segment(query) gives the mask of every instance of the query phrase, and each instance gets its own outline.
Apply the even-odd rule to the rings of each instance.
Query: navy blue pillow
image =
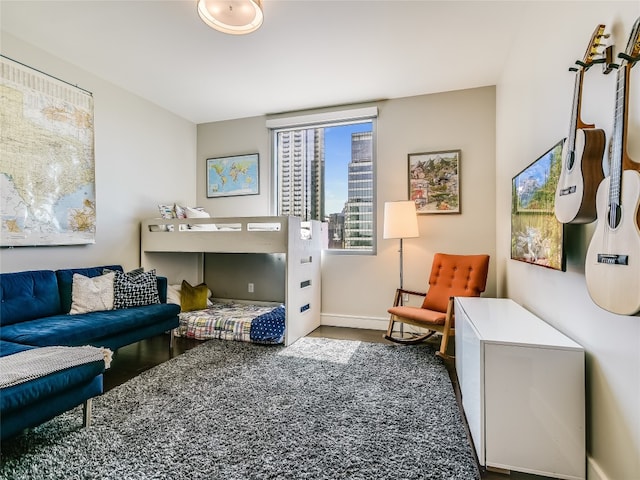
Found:
[[[250,328],[250,337],[251,341],[258,343],[278,344],[284,342],[286,311],[284,305],[280,305],[272,310],[253,319]]]

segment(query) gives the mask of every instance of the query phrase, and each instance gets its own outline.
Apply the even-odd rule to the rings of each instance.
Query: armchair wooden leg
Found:
[[[389,322],[387,330],[385,334],[383,334],[383,338],[387,338],[389,335],[390,337],[393,330],[394,324],[393,316],[391,316]]]
[[[450,334],[446,329],[443,333],[439,351],[435,353],[437,354],[436,355],[444,359],[453,359],[454,357],[455,356],[451,356],[446,353]]]
[[[388,328],[386,332],[383,336],[383,338],[396,343],[405,344],[416,344],[421,342],[429,338],[437,332],[434,331],[429,331],[425,334],[420,336],[404,339],[403,336],[399,337],[393,337],[393,329],[395,322],[394,315],[391,314]]]
[[[435,353],[442,358],[447,359],[455,358],[446,354],[449,338],[454,332],[454,328],[452,327],[453,321],[453,298],[450,298],[442,334],[442,338],[439,351]]]

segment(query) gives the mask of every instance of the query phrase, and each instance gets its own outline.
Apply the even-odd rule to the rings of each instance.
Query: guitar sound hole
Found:
[[[619,225],[621,218],[621,207],[616,204],[611,204],[609,210],[608,216],[609,224],[610,228],[615,229]]]

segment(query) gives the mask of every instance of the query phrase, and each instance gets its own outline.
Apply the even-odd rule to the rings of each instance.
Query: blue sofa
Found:
[[[116,265],[89,268],[60,270],[42,270],[0,274],[0,357],[47,346],[81,346],[88,345],[116,350],[121,347],[173,329],[179,325],[178,315],[180,306],[166,303],[167,278],[157,276],[158,290],[161,303],[114,310],[92,312],[70,315],[73,273],[77,273],[89,277],[101,276],[104,270],[121,271],[123,267]],[[104,362],[92,362],[57,372],[0,390],[0,438],[4,439],[12,436],[27,428],[35,426],[85,402],[103,391],[102,374],[104,370]],[[85,423],[89,422],[89,404],[85,403]]]

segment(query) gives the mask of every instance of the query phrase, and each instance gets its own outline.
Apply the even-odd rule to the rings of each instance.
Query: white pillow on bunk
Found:
[[[188,207],[183,207],[188,219],[189,218],[211,218],[208,212],[199,207],[194,208]],[[190,224],[189,227],[191,230],[212,231],[217,231],[218,229],[215,224]]]
[[[210,218],[210,215],[200,207],[183,207],[186,215],[186,218]]]

